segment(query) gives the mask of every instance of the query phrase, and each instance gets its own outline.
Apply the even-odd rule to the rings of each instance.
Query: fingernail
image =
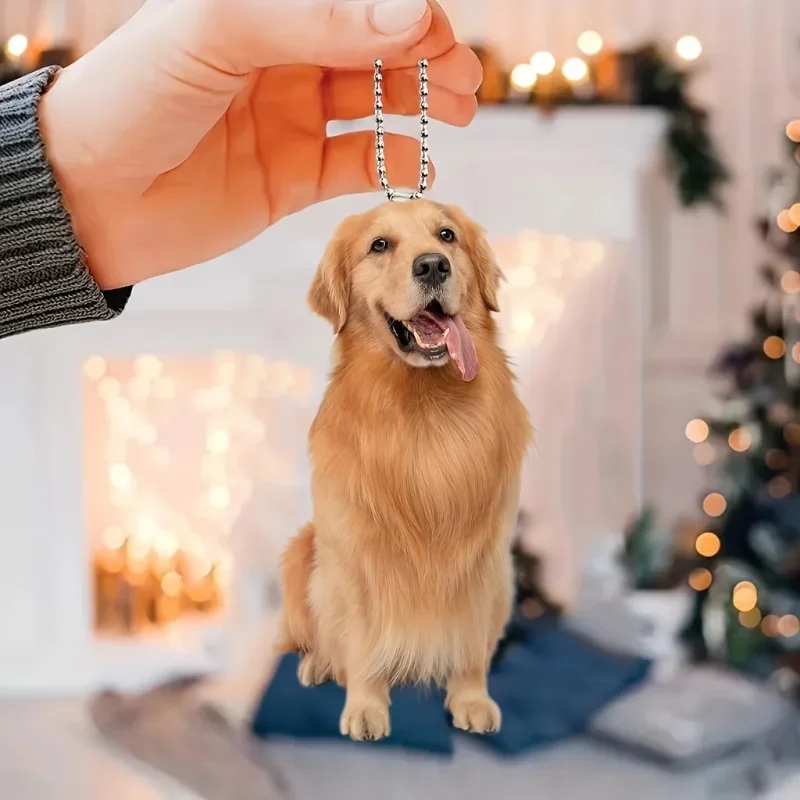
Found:
[[[382,0],[374,4],[371,11],[371,19],[374,29],[381,34],[390,36],[400,34],[408,30],[421,21],[425,15],[428,7],[428,0]]]

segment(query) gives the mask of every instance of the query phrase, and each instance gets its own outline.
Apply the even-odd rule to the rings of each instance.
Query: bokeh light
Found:
[[[556,64],[556,60],[552,53],[548,51],[538,51],[531,56],[530,63],[536,72],[541,75],[548,75],[554,71]]]
[[[529,90],[535,85],[537,78],[537,73],[535,68],[529,63],[522,63],[517,65],[512,69],[510,79],[512,86],[519,91],[525,91]]]
[[[783,431],[784,438],[789,444],[796,445],[800,445],[800,424],[793,422],[784,426]]]
[[[708,438],[709,432],[709,426],[704,420],[697,418],[687,423],[685,430],[686,438],[691,442],[697,444],[703,442]]]
[[[749,629],[757,629],[762,620],[762,616],[760,611],[757,607],[747,612],[739,612],[739,621],[742,626]]]
[[[577,83],[586,79],[588,75],[588,67],[585,61],[578,57],[573,57],[566,60],[562,67],[562,73],[565,79],[572,83]]]
[[[781,286],[784,291],[791,294],[796,293],[800,291],[800,272],[790,269],[783,274],[781,278]]]
[[[788,614],[781,617],[780,618],[777,623],[777,631],[780,636],[787,638],[792,638],[800,634],[800,620],[794,615]]]
[[[590,56],[597,55],[603,47],[603,40],[598,32],[591,30],[587,30],[580,34],[577,41],[578,47],[583,54]]]
[[[752,435],[744,428],[741,427],[734,430],[729,434],[728,443],[731,449],[738,453],[746,452],[750,447],[752,443]]]
[[[780,337],[774,335],[766,338],[763,344],[763,351],[767,357],[777,360],[783,357],[786,351],[786,342]]]
[[[786,468],[789,462],[788,455],[783,451],[774,447],[766,453],[765,460],[768,467],[773,470],[781,470]]]
[[[29,43],[27,37],[22,34],[15,34],[9,38],[5,48],[8,55],[14,58],[19,58],[27,51]]]
[[[791,483],[783,474],[772,478],[767,485],[767,490],[770,496],[776,499],[781,499],[787,497],[791,492]]]
[[[704,591],[710,588],[713,581],[713,577],[710,571],[704,568],[694,570],[689,576],[688,581],[691,588],[697,591]]]
[[[727,503],[723,495],[717,492],[712,492],[705,497],[702,504],[703,510],[709,517],[719,517],[726,511]]]
[[[688,61],[693,61],[698,59],[702,53],[703,49],[700,41],[695,35],[686,35],[678,39],[675,48],[677,55],[682,59]]]
[[[721,546],[721,542],[718,536],[714,532],[707,531],[702,533],[697,537],[695,545],[697,553],[704,557],[714,557],[720,550]]]
[[[734,587],[732,595],[732,602],[737,611],[744,612],[750,612],[755,608],[758,602],[758,592],[756,587],[751,581],[741,581]]]
[[[693,447],[693,458],[696,463],[701,466],[710,466],[716,459],[716,450],[709,442],[701,442]]]
[[[793,233],[798,229],[798,225],[794,223],[788,209],[783,209],[777,216],[777,224],[780,229],[781,230],[786,233]]]

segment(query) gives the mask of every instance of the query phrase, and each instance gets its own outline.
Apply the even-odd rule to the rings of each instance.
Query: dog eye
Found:
[[[455,241],[455,234],[453,230],[449,228],[442,228],[439,233],[440,238],[445,242],[450,243]]]
[[[381,253],[387,250],[389,246],[389,244],[387,240],[383,238],[378,238],[373,241],[370,248],[371,252]]]

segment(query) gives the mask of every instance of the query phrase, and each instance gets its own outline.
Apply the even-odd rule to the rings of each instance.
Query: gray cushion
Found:
[[[594,717],[589,730],[592,735],[635,749],[677,766],[688,767],[703,763],[747,745],[767,743],[794,721],[794,714],[789,704],[776,690],[738,674],[719,668],[706,666],[686,668],[670,681],[649,683],[614,702]]]

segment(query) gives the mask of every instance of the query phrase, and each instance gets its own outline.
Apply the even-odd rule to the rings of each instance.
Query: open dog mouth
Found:
[[[473,342],[459,314],[451,315],[446,314],[438,302],[434,300],[409,320],[398,320],[385,313],[386,321],[402,353],[417,353],[427,360],[435,362],[449,355],[455,363],[465,381],[471,381],[477,372],[478,361]]]

